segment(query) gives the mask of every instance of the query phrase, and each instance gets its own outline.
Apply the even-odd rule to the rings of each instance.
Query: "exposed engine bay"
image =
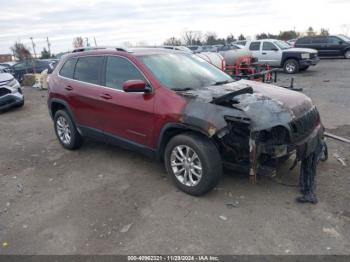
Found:
[[[257,173],[262,173],[268,170],[273,173],[275,165],[280,161],[289,157],[292,153],[296,151],[297,161],[302,161],[314,153],[318,156],[322,150],[324,129],[321,123],[319,114],[311,99],[303,94],[276,86],[247,80],[242,80],[232,83],[181,92],[182,96],[190,98],[183,114],[183,122],[206,131],[208,136],[215,140],[222,155],[223,160],[228,166],[244,168],[249,171],[251,183],[255,183]]]

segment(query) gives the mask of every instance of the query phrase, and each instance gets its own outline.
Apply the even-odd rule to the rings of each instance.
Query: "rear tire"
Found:
[[[344,54],[345,59],[350,59],[350,50],[347,50]]]
[[[185,133],[173,137],[168,143],[165,150],[164,157],[165,165],[167,172],[172,178],[177,187],[186,193],[195,196],[203,195],[215,187],[218,183],[222,174],[222,161],[219,153],[212,141],[205,137],[194,133]]]
[[[285,73],[290,74],[295,74],[295,73],[299,72],[299,62],[295,59],[287,59],[284,64],[283,68]]]
[[[54,120],[54,126],[56,135],[59,141],[63,147],[70,150],[74,150],[79,148],[82,144],[83,140],[71,118],[69,114],[64,110],[59,110],[55,113]]]

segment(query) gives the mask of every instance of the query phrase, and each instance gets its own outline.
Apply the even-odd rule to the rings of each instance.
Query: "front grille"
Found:
[[[292,131],[293,136],[293,140],[298,140],[303,138],[310,134],[315,127],[316,127],[320,120],[319,114],[315,106],[314,108],[305,114],[301,117],[297,119],[296,119],[290,123],[290,127]]]
[[[5,88],[0,88],[0,97],[5,95],[11,93],[11,91],[9,89]]]

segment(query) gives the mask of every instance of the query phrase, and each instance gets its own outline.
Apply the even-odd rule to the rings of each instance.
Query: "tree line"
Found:
[[[200,31],[195,31],[190,30],[182,32],[182,36],[178,38],[174,36],[169,38],[164,41],[163,45],[172,45],[176,46],[183,45],[189,46],[194,45],[204,45],[229,44],[238,40],[246,40],[246,36],[241,34],[235,38],[234,34],[230,34],[225,38],[219,38],[215,32],[208,32],[204,34]],[[269,38],[282,40],[286,41],[292,39],[297,38],[304,35],[309,36],[321,35],[325,36],[329,35],[329,30],[322,28],[319,32],[314,30],[311,26],[304,33],[295,31],[296,30],[281,31],[277,34],[265,33],[259,33],[254,37],[259,40]]]
[[[204,45],[229,44],[235,41],[240,40],[246,40],[246,36],[242,34],[238,35],[237,38],[232,34],[230,34],[224,38],[219,38],[215,32],[210,32],[204,33],[201,31],[189,30],[185,30],[180,37],[171,37],[165,40],[163,44],[165,45],[178,46],[183,45],[187,46],[196,45]],[[318,31],[316,31],[310,26],[306,31],[302,33],[294,30],[284,31],[280,31],[279,34],[263,33],[258,34],[254,37],[257,39],[265,39],[270,38],[283,40],[287,40],[300,37],[300,36],[305,35],[309,36],[322,35],[324,36],[329,35],[329,30],[322,28]],[[10,48],[14,55],[18,60],[22,60],[29,59],[33,58],[29,47],[20,42],[15,42],[15,44]],[[73,39],[73,48],[78,48],[84,46],[84,41],[82,37],[77,37]],[[49,50],[44,47],[41,53],[40,59],[46,59],[54,57],[54,56]],[[86,40],[86,45],[89,45],[88,40]]]

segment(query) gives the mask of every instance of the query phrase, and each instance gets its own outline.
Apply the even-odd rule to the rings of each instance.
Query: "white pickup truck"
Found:
[[[316,65],[319,61],[318,54],[317,50],[306,48],[293,48],[285,42],[280,40],[272,39],[266,39],[262,40],[257,40],[247,41],[244,47],[252,52],[253,56],[258,58],[259,63],[268,64],[272,67],[283,68],[285,73],[292,74],[305,70],[310,66]]]

